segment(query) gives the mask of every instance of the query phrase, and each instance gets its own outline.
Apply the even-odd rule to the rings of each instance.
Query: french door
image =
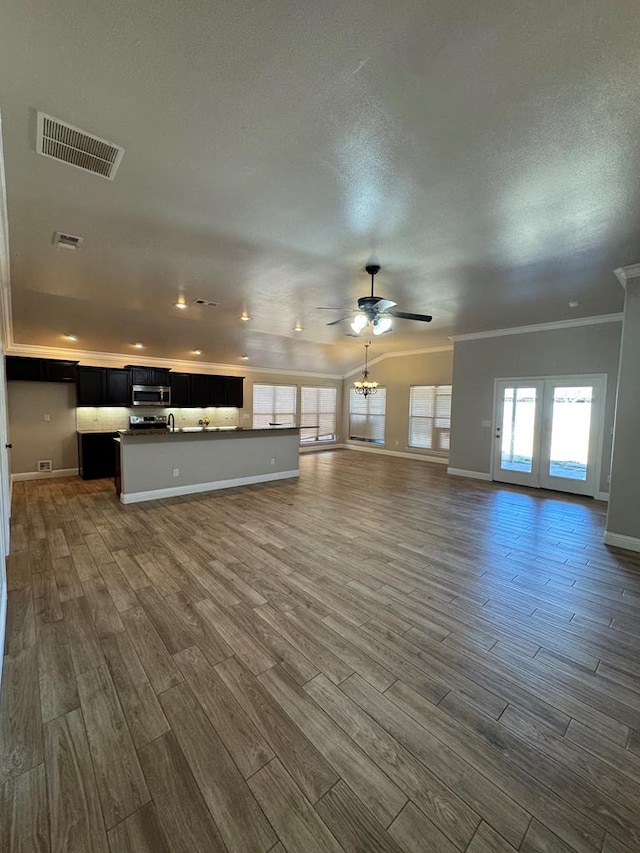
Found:
[[[494,425],[493,479],[497,481],[595,496],[598,490],[606,377],[578,375],[517,380],[497,380]]]

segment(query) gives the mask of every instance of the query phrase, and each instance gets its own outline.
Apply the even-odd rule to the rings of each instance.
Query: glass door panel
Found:
[[[533,466],[533,448],[535,430],[536,388],[504,388],[503,401],[502,440],[501,444],[500,465],[503,470],[516,471],[530,473]]]
[[[562,387],[553,389],[552,406],[550,459],[547,474],[553,476],[574,479],[583,481],[587,479],[587,472],[593,391],[592,387]]]
[[[521,385],[511,382],[498,382],[498,408],[496,422],[494,464],[494,479],[510,483],[536,485],[538,466],[539,422],[539,409],[542,399],[542,382],[531,381]]]
[[[547,380],[545,386],[543,439],[541,449],[540,486],[544,488],[594,495],[599,419],[595,406],[601,402],[604,396],[602,380],[594,378],[591,382],[580,384],[576,382]]]

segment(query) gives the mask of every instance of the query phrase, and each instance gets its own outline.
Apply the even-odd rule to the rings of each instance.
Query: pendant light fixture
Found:
[[[369,379],[368,362],[368,349],[370,345],[370,341],[365,345],[365,366],[362,375],[362,380],[356,381],[354,383],[354,388],[357,394],[362,394],[365,398],[368,396],[376,393],[379,383]]]

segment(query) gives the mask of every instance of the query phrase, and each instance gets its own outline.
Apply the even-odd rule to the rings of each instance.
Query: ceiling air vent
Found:
[[[124,149],[44,113],[37,112],[37,128],[36,151],[41,155],[52,158],[112,180],[115,175],[124,154]]]
[[[75,236],[60,232],[55,232],[53,238],[53,245],[59,247],[71,249],[76,249],[83,243],[83,238],[79,236]]]
[[[218,307],[218,303],[210,301],[200,298],[196,298],[191,301],[191,304],[195,306]]]

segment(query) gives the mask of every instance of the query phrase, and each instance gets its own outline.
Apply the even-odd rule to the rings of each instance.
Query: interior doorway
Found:
[[[531,379],[496,379],[493,442],[492,479],[497,481],[593,496],[599,492],[606,375],[576,375],[574,376],[538,377]]]

